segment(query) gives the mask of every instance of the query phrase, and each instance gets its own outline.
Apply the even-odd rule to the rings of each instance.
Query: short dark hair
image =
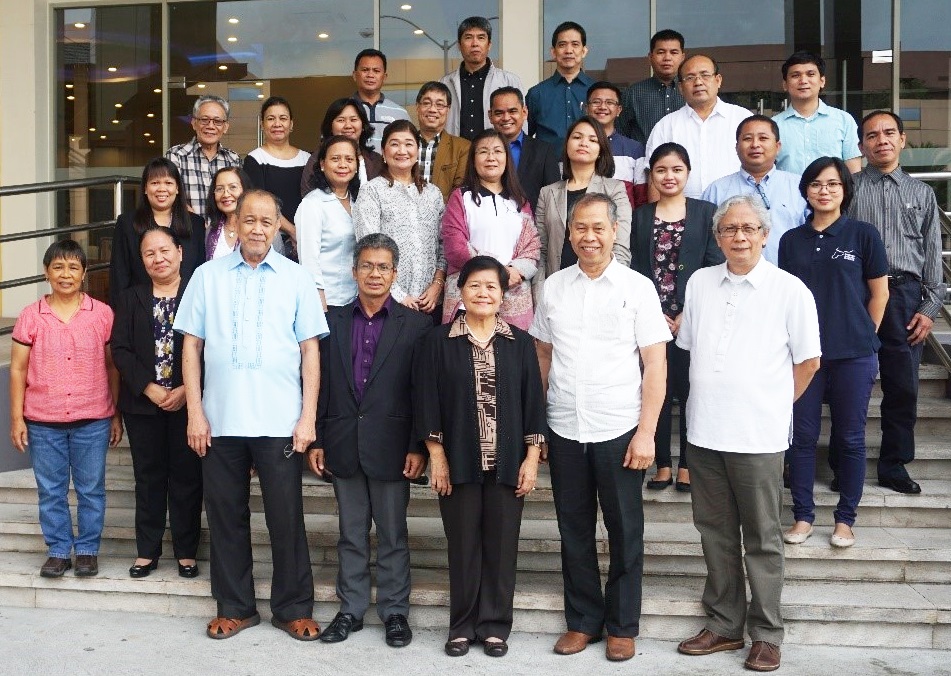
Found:
[[[509,274],[505,266],[493,256],[477,255],[467,261],[462,267],[459,273],[457,281],[457,287],[462,290],[468,278],[474,273],[482,271],[496,271],[498,275],[501,288],[503,291],[507,289],[509,284]]]
[[[561,33],[571,30],[579,32],[581,39],[582,45],[586,47],[586,31],[581,25],[573,21],[565,21],[558,25],[554,30],[552,34],[551,45],[553,49],[556,46],[558,37]]]
[[[818,175],[827,168],[834,167],[838,173],[842,183],[843,197],[840,209],[842,213],[846,212],[852,201],[854,193],[854,185],[851,173],[843,160],[836,157],[824,156],[816,159],[807,166],[802,175],[799,185],[799,192],[806,201],[811,216],[813,212],[812,206],[808,204],[808,185],[815,180]]]
[[[258,188],[251,188],[242,193],[237,202],[236,210],[239,214],[247,198],[256,197],[268,198],[272,200],[276,209],[278,217],[280,217],[283,204],[282,200],[276,195],[264,189]]]
[[[679,42],[682,52],[685,48],[685,40],[683,34],[671,29],[662,29],[654,34],[651,38],[650,43],[650,51],[653,51],[658,41],[670,41],[675,40]]]
[[[720,74],[719,63],[710,55],[703,53],[693,53],[684,59],[678,68],[677,76],[679,81],[682,81],[681,78],[682,71],[689,61],[700,57],[708,59],[712,62],[714,69],[714,74]]]
[[[384,73],[387,69],[387,59],[384,53],[379,50],[372,48],[368,48],[360,51],[355,58],[354,63],[354,70],[356,71],[359,67],[360,61],[364,58],[369,58],[373,57],[381,59],[384,67]]]
[[[480,16],[471,16],[461,21],[457,30],[457,41],[461,41],[463,35],[467,30],[476,29],[484,31],[487,35],[490,43],[492,39],[492,27],[490,22],[487,18]]]
[[[158,225],[151,225],[142,234],[139,244],[140,252],[142,243],[149,234],[156,233],[160,233],[170,238],[173,243],[177,248],[182,246],[181,240],[177,234],[170,228]]]
[[[823,58],[812,52],[804,50],[801,50],[794,53],[782,64],[781,69],[783,79],[786,80],[788,71],[792,66],[799,65],[814,64],[819,72],[820,76],[825,76],[825,62]]]
[[[359,144],[361,151],[370,150],[369,143],[373,135],[373,128],[370,123],[363,105],[359,102],[351,98],[341,98],[333,101],[329,106],[321,123],[320,129],[322,138],[326,138],[333,135],[332,127],[333,121],[338,116],[348,107],[352,106],[355,110],[361,121],[362,129],[359,139]]]
[[[338,143],[347,143],[353,147],[357,163],[357,171],[349,183],[347,189],[348,194],[353,201],[357,198],[360,186],[359,170],[360,150],[356,141],[349,137],[341,135],[334,135],[322,139],[317,152],[317,158],[312,178],[313,187],[329,193],[331,188],[325,174],[320,169],[320,162],[326,159],[330,147]]]
[[[586,100],[590,99],[592,92],[599,89],[608,89],[614,92],[618,98],[619,103],[621,99],[621,92],[620,88],[611,82],[602,80],[594,83],[589,87],[586,93]]]
[[[79,243],[74,240],[68,238],[53,242],[47,249],[43,257],[43,264],[44,268],[48,268],[55,259],[74,259],[79,261],[84,271],[87,269],[87,258],[83,249]]]
[[[490,108],[494,105],[494,101],[496,97],[510,94],[514,94],[517,98],[521,106],[524,107],[525,103],[524,96],[521,90],[513,86],[504,86],[494,90],[490,96]]]
[[[484,139],[494,139],[500,142],[505,150],[506,158],[506,165],[500,181],[507,196],[515,202],[517,208],[521,210],[527,200],[517,175],[517,169],[511,155],[510,147],[508,141],[497,131],[492,126],[476,135],[472,140],[468,154],[464,179],[461,188],[470,192],[473,202],[477,205],[481,204],[480,191],[482,187],[482,183],[475,166],[475,158],[477,147]]]
[[[587,123],[593,128],[598,139],[599,147],[599,154],[595,166],[595,173],[603,177],[612,177],[615,170],[614,158],[602,126],[597,120],[589,115],[584,115],[570,125],[566,133],[562,156],[562,163],[565,180],[571,180],[573,176],[571,164],[567,155],[567,142],[576,127],[583,123]]]
[[[857,132],[860,143],[864,137],[864,126],[872,118],[883,115],[891,117],[895,122],[899,133],[904,134],[904,126],[902,118],[897,114],[889,110],[879,109],[880,110],[875,110],[865,115],[858,126]]]
[[[271,107],[276,105],[280,105],[286,108],[291,119],[293,119],[293,115],[290,104],[284,97],[278,96],[271,96],[264,101],[261,107],[261,120],[263,121],[267,110]]]
[[[670,155],[677,155],[689,171],[692,169],[688,152],[685,147],[680,144],[673,142],[666,142],[659,145],[652,153],[649,159],[649,166],[651,170],[657,162]]]
[[[395,240],[386,234],[377,232],[366,235],[356,242],[353,254],[353,267],[356,268],[359,261],[359,257],[363,251],[371,249],[383,249],[389,251],[392,256],[394,268],[398,267],[399,261],[399,249]]]
[[[742,131],[747,124],[754,122],[765,122],[769,124],[776,140],[780,141],[780,131],[778,125],[774,119],[764,115],[758,114],[753,114],[744,119],[738,126],[736,130],[736,140],[739,141]]]
[[[247,174],[240,166],[232,166],[218,169],[213,176],[209,188],[208,197],[206,201],[206,216],[211,227],[215,227],[225,216],[219,209],[216,202],[214,193],[218,176],[227,172],[232,172],[236,174],[242,187],[242,194],[253,187],[250,177]]]
[[[422,97],[426,94],[432,92],[437,92],[446,96],[447,103],[452,104],[452,96],[450,88],[445,84],[439,81],[428,81],[421,86],[417,94],[416,99],[417,106],[421,101]]]

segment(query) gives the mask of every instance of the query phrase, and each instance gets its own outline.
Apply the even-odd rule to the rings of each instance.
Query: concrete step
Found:
[[[815,535],[802,546],[786,546],[787,578],[805,580],[951,583],[951,528],[904,528],[856,527],[857,543],[852,549],[838,550],[827,545],[832,526],[818,527]],[[704,576],[706,572],[698,533],[691,523],[649,523],[645,524],[645,573],[664,575]],[[519,569],[526,571],[561,571],[560,538],[556,522],[551,520],[523,521],[519,546]],[[0,551],[46,553],[46,549],[33,504],[0,504]],[[410,517],[408,521],[410,549],[414,567],[439,569],[446,567],[446,540],[441,519],[437,517]],[[101,554],[125,559],[131,564],[136,555],[133,509],[109,507],[107,511]],[[338,524],[335,515],[307,514],[305,520],[312,560],[316,563],[335,564]],[[253,512],[251,525],[255,561],[271,562],[271,551],[263,514]],[[600,521],[597,546],[603,571],[607,573],[608,551],[607,532]],[[209,557],[209,534],[204,528],[198,558],[206,562]],[[172,550],[170,536],[166,533],[165,557],[170,558]]]
[[[783,592],[783,614],[789,643],[828,645],[885,646],[909,648],[951,648],[951,586],[923,584],[847,582],[832,583],[788,581]],[[55,581],[38,576],[43,557],[32,553],[4,552],[0,554],[0,605],[92,610],[129,610],[166,615],[212,617],[215,611],[205,565],[198,579],[180,579],[172,565],[164,565],[146,579],[129,579],[127,558],[100,557],[100,575],[94,578],[77,578],[70,573]],[[703,614],[699,600],[704,582],[698,578],[644,575],[641,635],[647,639],[690,635],[702,626]],[[521,572],[518,577],[515,598],[515,631],[557,633],[564,629],[561,573],[555,572]],[[411,622],[417,627],[444,628],[448,620],[448,576],[444,570],[414,569],[411,599]],[[334,589],[335,566],[315,565],[316,618],[325,625],[338,609]],[[270,568],[265,562],[255,564],[258,610],[267,618]],[[371,623],[379,623],[372,608],[364,618]]]

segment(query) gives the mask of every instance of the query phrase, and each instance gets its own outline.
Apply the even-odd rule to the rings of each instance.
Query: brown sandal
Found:
[[[241,619],[237,619],[221,617],[216,617],[209,622],[207,628],[207,635],[213,639],[227,639],[247,628],[259,625],[261,617],[256,613],[248,618]]]
[[[320,635],[321,630],[319,624],[311,618],[302,618],[285,622],[281,622],[272,616],[271,625],[285,632],[297,640],[306,641],[312,641],[317,639]]]

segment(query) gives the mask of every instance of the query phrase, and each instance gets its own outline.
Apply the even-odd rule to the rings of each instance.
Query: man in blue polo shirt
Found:
[[[529,135],[560,148],[565,140],[568,127],[583,114],[582,108],[589,88],[595,81],[582,71],[583,61],[588,52],[585,29],[577,23],[569,21],[560,24],[553,32],[551,54],[556,64],[556,71],[552,76],[529,89],[526,98],[529,116],[528,123]]]

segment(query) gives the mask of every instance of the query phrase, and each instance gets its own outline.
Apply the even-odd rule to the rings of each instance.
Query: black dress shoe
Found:
[[[918,483],[907,477],[902,478],[879,478],[878,482],[879,486],[893,490],[905,494],[921,494],[921,489]]]
[[[385,621],[385,638],[386,644],[392,647],[403,647],[407,646],[411,643],[413,635],[405,615],[399,614],[394,614],[387,617]]]
[[[691,493],[691,486],[690,482],[685,482],[677,481],[675,485],[676,491],[683,493]]]
[[[661,490],[666,488],[673,484],[673,479],[672,477],[665,480],[657,480],[653,479],[646,482],[646,488],[650,490]]]
[[[320,636],[320,641],[328,643],[335,643],[345,641],[351,632],[360,631],[364,625],[362,619],[358,620],[355,616],[349,613],[344,613],[338,612],[332,621]]]
[[[150,563],[143,565],[139,565],[133,564],[129,569],[129,574],[131,578],[144,578],[149,576],[151,572],[157,568],[158,563],[158,559],[153,559]]]
[[[187,564],[178,563],[178,575],[183,578],[196,578],[199,574],[199,570],[197,564],[185,565]]]
[[[467,638],[462,640],[453,640],[445,642],[444,650],[447,655],[451,657],[458,657],[466,655],[469,652],[470,642]]]
[[[501,641],[483,642],[483,650],[485,655],[492,657],[502,657],[506,655],[508,650],[507,643],[503,640]]]
[[[834,476],[830,483],[830,490],[836,493],[840,492],[840,486],[838,477]]]
[[[72,567],[71,559],[67,558],[49,557],[40,570],[40,576],[48,578],[58,578],[63,576],[65,572]]]

